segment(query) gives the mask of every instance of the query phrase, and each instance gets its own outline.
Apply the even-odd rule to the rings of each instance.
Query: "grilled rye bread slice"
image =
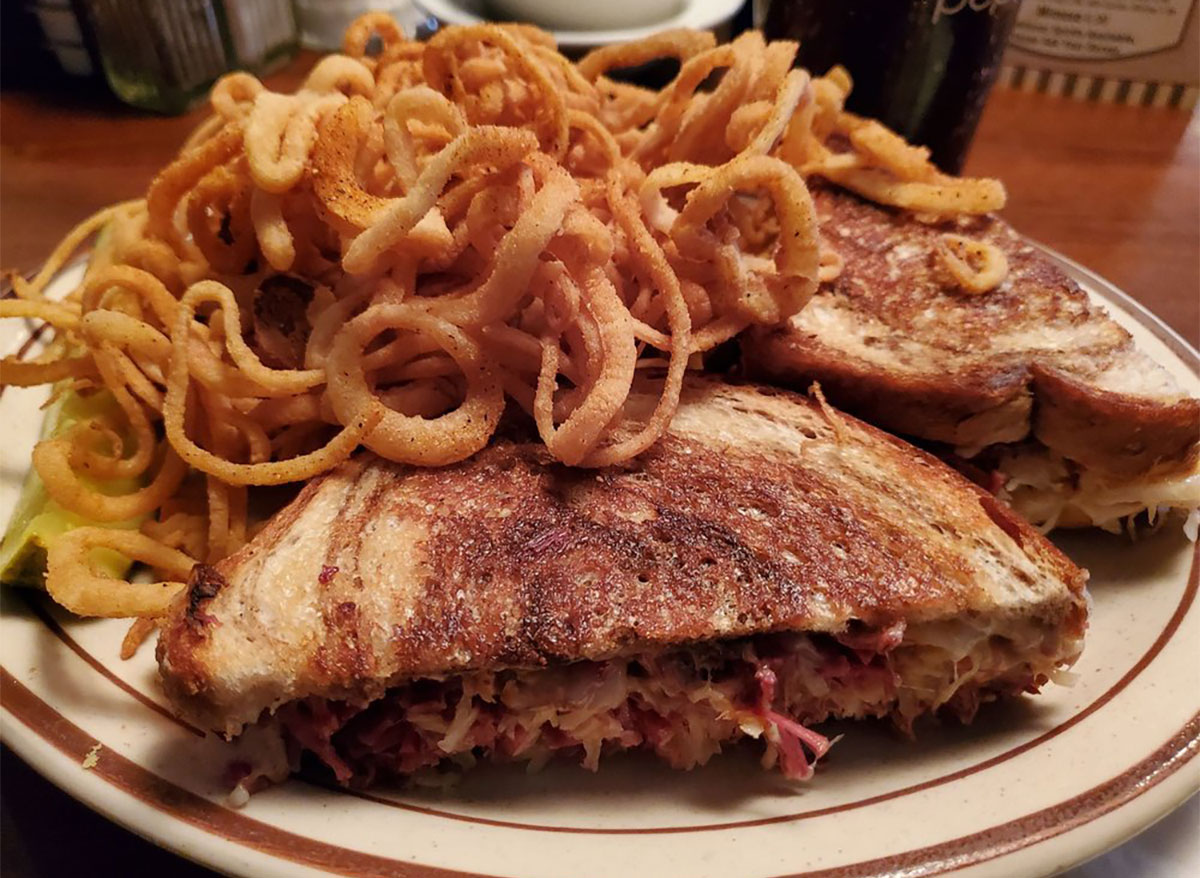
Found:
[[[950,444],[968,455],[988,446],[1034,440],[1054,454],[1098,475],[1107,486],[1194,470],[1200,438],[1200,400],[1188,397],[1165,370],[1136,348],[1133,339],[1061,271],[995,215],[928,224],[827,185],[814,191],[824,238],[845,262],[839,278],[824,285],[806,308],[784,327],[758,331],[743,342],[743,355],[748,375],[799,388],[816,379],[833,403],[881,427],[904,435]],[[998,288],[975,296],[960,291],[943,269],[936,249],[946,231],[990,242],[1006,254],[1010,273]]]
[[[538,442],[502,439],[467,461],[437,470],[397,466],[364,454],[313,482],[246,547],[213,567],[198,566],[163,626],[157,653],[165,689],[182,716],[229,736],[271,713],[298,745],[321,754],[343,780],[412,770],[465,750],[507,757],[581,747],[589,759],[613,747],[649,746],[682,768],[701,762],[730,738],[757,733],[795,744],[781,729],[834,716],[892,716],[903,724],[946,703],[968,718],[980,700],[1036,688],[1079,654],[1086,615],[1085,574],[1026,523],[938,460],[886,434],[789,392],[692,377],[666,437],[628,466],[601,470],[574,469],[553,461]],[[404,717],[433,698],[437,709],[412,728]],[[658,394],[635,387],[634,408],[652,409]],[[808,762],[794,758],[794,746],[790,773],[803,776]],[[597,679],[609,701],[595,704]],[[685,732],[671,726],[690,710]],[[384,739],[398,750],[381,757]]]

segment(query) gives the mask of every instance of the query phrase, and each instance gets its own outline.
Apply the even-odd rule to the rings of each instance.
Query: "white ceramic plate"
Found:
[[[125,663],[115,658],[125,626],[122,622],[72,620],[37,596],[5,592],[0,617],[0,730],[6,743],[53,782],[110,818],[165,847],[228,873],[251,875],[462,876],[635,875],[758,878],[769,876],[923,876],[958,870],[971,876],[1051,874],[1120,843],[1171,810],[1200,786],[1200,699],[1196,645],[1200,640],[1196,548],[1175,530],[1133,544],[1098,532],[1062,537],[1063,548],[1093,572],[1094,617],[1075,687],[1050,686],[1042,696],[986,707],[972,727],[926,725],[918,743],[905,742],[876,724],[852,727],[809,784],[797,787],[757,768],[748,752],[729,754],[692,773],[677,773],[637,756],[611,758],[598,775],[560,764],[532,776],[515,767],[484,768],[450,791],[347,793],[295,781],[257,795],[242,811],[225,807],[216,774],[228,759],[223,745],[174,719],[157,688],[152,649]],[[1147,312],[1098,278],[1064,261],[1064,267],[1108,306],[1116,318],[1194,394],[1200,394],[1197,355]],[[0,518],[7,518],[36,435],[43,390],[9,389],[0,398]],[[21,326],[0,328],[0,352],[22,346]],[[93,768],[81,764],[97,743],[102,745]]]
[[[727,24],[742,6],[744,0],[680,0],[678,12],[660,22],[644,27],[615,30],[554,30],[553,34],[561,51],[580,52],[599,46],[634,41],[671,28],[687,28],[710,30]],[[486,7],[486,0],[414,0],[414,4],[436,18],[443,24],[472,24],[491,18]]]

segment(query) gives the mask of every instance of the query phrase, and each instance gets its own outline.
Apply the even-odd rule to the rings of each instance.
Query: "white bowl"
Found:
[[[741,7],[745,0],[677,0],[675,10],[666,18],[648,25],[622,27],[600,30],[587,30],[579,28],[550,28],[561,50],[573,56],[599,46],[641,39],[668,28],[688,28],[711,30],[725,27]],[[444,25],[471,24],[493,19],[496,12],[493,2],[485,0],[413,0],[415,6]],[[609,4],[615,3],[625,7],[626,0],[608,0]],[[582,0],[602,5],[607,0]]]
[[[683,4],[681,0],[603,0],[599,2],[578,2],[574,0],[491,0],[489,6],[500,15],[535,24],[547,29],[556,29],[582,31],[612,30],[648,26],[665,21],[677,13]]]

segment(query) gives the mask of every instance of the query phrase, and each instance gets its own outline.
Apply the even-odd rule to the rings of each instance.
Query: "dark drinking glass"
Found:
[[[878,119],[913,142],[930,147],[934,163],[949,173],[959,172],[985,102],[998,73],[1003,51],[1017,15],[1019,0],[769,0],[763,25],[767,38],[799,40],[798,64],[819,76],[838,63],[847,68],[855,82],[846,107],[853,112]]]

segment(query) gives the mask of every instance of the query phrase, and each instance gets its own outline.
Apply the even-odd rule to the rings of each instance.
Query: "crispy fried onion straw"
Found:
[[[996,288],[1008,275],[1008,261],[1003,251],[991,243],[955,234],[945,233],[941,237],[937,251],[945,268],[961,290],[969,294],[982,294]]]
[[[550,35],[526,25],[446,27],[426,43],[407,41],[391,19],[373,12],[349,27],[342,54],[322,59],[293,94],[275,93],[247,73],[230,74],[212,89],[212,114],[139,200],[103,210],[71,232],[32,281],[13,279],[17,297],[0,302],[0,317],[43,322],[55,335],[39,360],[0,362],[6,384],[58,383],[57,394],[107,392],[107,404],[37,445],[33,462],[55,502],[98,526],[75,530],[52,546],[49,589],[66,606],[86,614],[157,616],[194,558],[216,562],[238,549],[257,527],[249,487],[302,481],[326,472],[363,445],[394,461],[435,467],[461,461],[488,443],[510,399],[526,412],[552,457],[575,466],[620,464],[648,448],[670,426],[687,368],[747,327],[784,322],[841,269],[840,257],[822,242],[805,179],[816,175],[885,204],[938,219],[995,210],[1005,197],[997,181],[952,179],[885,127],[843,111],[851,81],[838,67],[820,79],[791,68],[797,45],[748,34],[721,46],[709,34],[677,30],[591,53],[576,64],[559,54]],[[998,284],[1004,269],[990,249],[948,236],[941,255],[958,286],[973,293]],[[159,570],[172,582],[141,586],[99,578],[88,561],[100,549],[116,551]],[[83,284],[62,302],[45,301],[41,290],[72,252],[96,238]],[[679,62],[676,78],[658,91],[622,83],[609,74],[661,58]],[[637,371],[663,365],[655,405],[626,405]],[[130,633],[129,650],[151,629],[148,621]]]
[[[49,548],[47,586],[52,597],[65,608],[80,615],[114,617],[151,617],[163,614],[176,593],[182,589],[195,560],[182,552],[166,547],[138,532],[96,527],[80,527],[60,535]],[[148,582],[121,582],[96,573],[91,562],[91,553],[101,549],[115,551],[143,563],[169,577],[168,581]]]

